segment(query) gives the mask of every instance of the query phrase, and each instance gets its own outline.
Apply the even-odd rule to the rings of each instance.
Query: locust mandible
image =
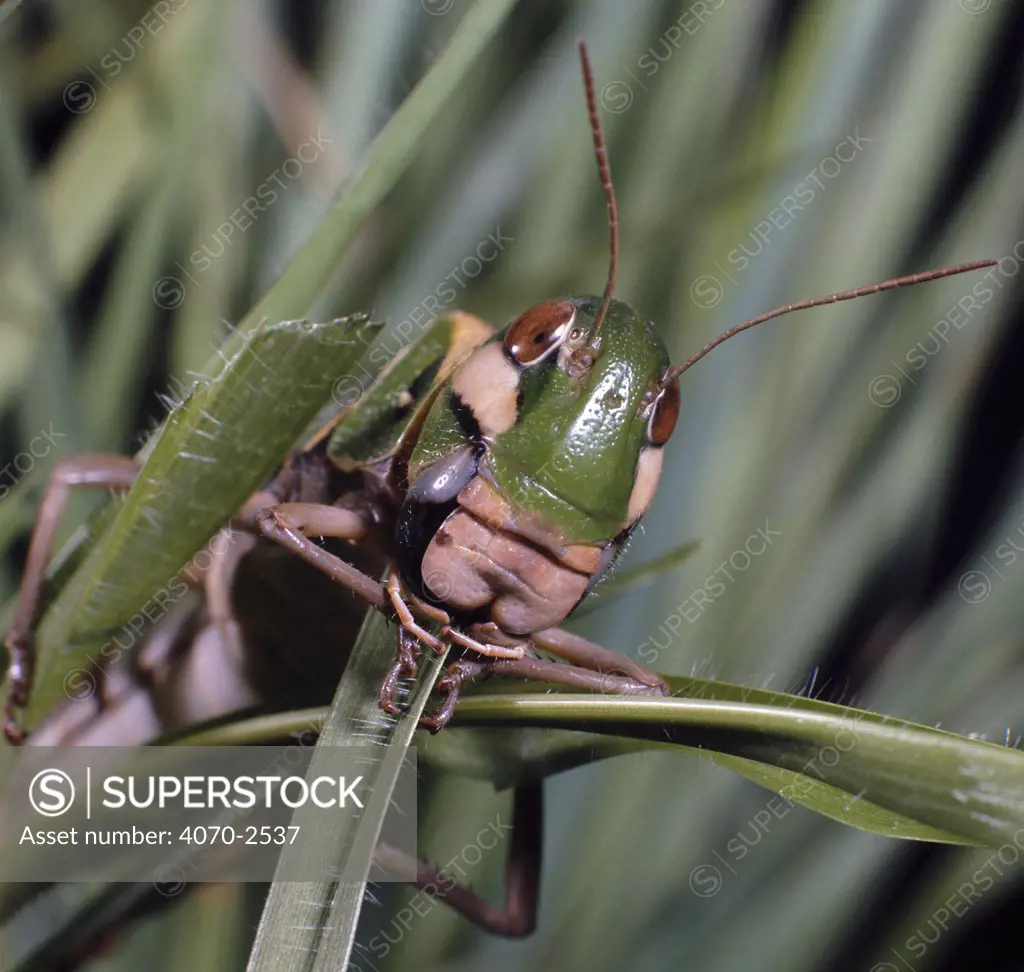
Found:
[[[548,300],[529,308],[498,333],[470,314],[452,314],[437,321],[395,359],[356,404],[292,453],[227,527],[280,546],[371,605],[394,614],[399,626],[396,660],[381,682],[380,706],[395,713],[398,682],[415,673],[419,652],[451,645],[454,658],[437,685],[445,700],[423,723],[435,732],[450,720],[462,686],[479,677],[501,674],[620,694],[662,693],[662,678],[618,654],[557,629],[608,572],[655,497],[665,449],[680,410],[679,376],[719,344],[746,329],[787,313],[991,266],[990,260],[943,268],[781,307],[727,330],[678,366],[672,366],[656,326],[631,306],[614,298],[618,261],[618,212],[586,47],[579,48],[595,153],[609,215],[610,258],[603,295]],[[135,460],[117,456],[84,456],[60,464],[52,476],[32,537],[15,620],[4,641],[11,661],[4,732],[12,743],[23,739],[14,712],[28,701],[34,667],[31,638],[57,522],[70,488],[130,487],[139,470]],[[220,559],[207,578],[209,596],[220,616],[231,616],[230,580],[238,558]],[[384,583],[351,563],[353,551],[376,552],[382,560]],[[563,660],[547,661],[538,650]]]

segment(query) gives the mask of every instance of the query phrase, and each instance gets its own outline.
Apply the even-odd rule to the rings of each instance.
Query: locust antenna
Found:
[[[995,265],[999,261],[992,259],[986,259],[894,278],[878,283],[790,304],[780,307],[730,328],[715,338],[681,364],[670,369],[660,382],[662,388],[683,373],[721,344],[742,332],[772,319],[794,312],[922,283]]]
[[[594,347],[610,305],[617,276],[619,243],[618,234],[618,210],[604,138],[599,115],[592,71],[585,42],[580,39],[579,50],[591,129],[600,179],[608,210],[610,238],[610,252],[608,277],[602,298],[588,342],[592,349]]]

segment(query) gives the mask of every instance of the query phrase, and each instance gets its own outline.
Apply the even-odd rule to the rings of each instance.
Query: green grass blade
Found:
[[[311,238],[264,297],[249,312],[237,337],[263,319],[275,320],[298,312],[305,313],[327,283],[336,267],[338,255],[348,244],[364,221],[380,203],[415,158],[420,144],[438,121],[442,112],[514,5],[514,0],[479,0],[464,17],[444,52],[393,116],[371,146],[364,165]]]
[[[28,716],[29,723],[49,711],[63,696],[63,680],[72,669],[89,667],[88,655],[99,661],[98,649],[161,590],[166,591],[180,570],[274,470],[330,394],[332,383],[352,366],[376,329],[364,316],[327,323],[283,322],[268,324],[251,333],[243,348],[212,378],[197,385],[190,396],[164,423],[140,476],[118,510],[112,526],[97,543],[44,618],[38,634],[39,675]]]
[[[546,691],[523,693],[521,685],[490,686],[485,693],[467,694],[460,703],[450,728],[436,736],[417,736],[417,749],[422,762],[439,770],[485,780],[502,789],[607,758],[658,749],[686,749],[833,820],[875,834],[903,839],[997,846],[1024,823],[1024,757],[1017,750],[871,712],[797,696],[714,681],[667,676],[675,695],[665,699],[592,696]],[[264,716],[200,731],[178,741],[189,745],[269,742],[324,721],[325,711],[312,709]]]
[[[248,965],[249,972],[299,972],[347,968],[363,899],[372,856],[403,759],[445,657],[431,654],[418,679],[407,711],[397,720],[385,715],[376,705],[380,678],[394,654],[395,632],[379,612],[369,612],[330,710],[308,773],[320,773],[318,756],[325,747],[366,745],[368,740],[381,746],[381,760],[365,771],[372,796],[359,820],[341,818],[313,849],[307,841],[285,848],[279,867],[294,867],[296,860],[315,852],[317,862],[328,860],[334,873],[358,878],[344,883],[314,882],[275,882],[268,897]]]
[[[702,683],[700,697],[624,698],[547,693],[478,695],[461,701],[453,725],[504,728],[503,745],[509,745],[508,727],[575,729],[644,741],[649,746],[679,745],[723,754],[728,760],[715,759],[758,783],[783,792],[791,800],[857,827],[888,836],[997,846],[1024,824],[1024,755],[1012,749],[856,709],[721,683]],[[845,793],[841,808],[834,792],[821,791],[816,782]],[[786,772],[751,770],[751,762]],[[669,680],[678,690],[680,681],[696,688],[695,680]],[[795,773],[812,785],[795,787]]]

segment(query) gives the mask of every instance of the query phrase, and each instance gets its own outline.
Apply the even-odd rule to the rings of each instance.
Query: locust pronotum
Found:
[[[595,154],[609,217],[610,259],[603,295],[545,301],[527,310],[496,335],[484,322],[463,313],[443,318],[400,356],[358,403],[290,455],[274,476],[232,519],[229,528],[277,544],[375,607],[393,613],[400,625],[395,662],[381,681],[380,706],[394,713],[397,682],[415,673],[420,649],[452,645],[455,658],[437,684],[445,700],[423,723],[436,732],[450,719],[462,686],[475,678],[501,674],[620,694],[663,693],[660,676],[613,652],[557,629],[612,565],[655,496],[665,444],[674,430],[680,406],[679,376],[715,347],[744,330],[784,314],[991,266],[992,259],[947,267],[786,305],[729,329],[678,366],[672,366],[655,326],[614,295],[618,260],[618,213],[586,47],[579,48]],[[82,456],[60,463],[51,477],[32,536],[14,622],[5,639],[11,684],[5,714],[5,734],[15,744],[24,738],[13,716],[28,700],[33,670],[31,636],[57,522],[71,488],[129,488],[139,471],[135,460],[120,456]],[[446,889],[444,899],[484,928],[505,935],[525,935],[535,926],[541,838],[539,784],[517,791],[505,908],[496,909],[463,888]],[[381,546],[389,564],[384,585],[315,540]],[[231,605],[224,602],[234,564],[229,559],[210,571],[206,590],[221,616],[231,616]],[[438,891],[440,875],[423,864],[417,885]],[[535,648],[563,659],[556,663],[536,656]]]

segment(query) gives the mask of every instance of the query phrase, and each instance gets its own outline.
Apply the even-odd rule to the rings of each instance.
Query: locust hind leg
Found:
[[[205,549],[205,567],[199,564],[199,555],[185,568],[184,576],[204,588],[208,614],[229,654],[237,660],[242,655],[242,638],[231,600],[231,586],[240,561],[251,551],[258,541],[253,534],[236,529],[229,525],[218,532]],[[247,501],[239,515],[240,519],[277,504],[277,497],[272,493],[259,491]]]
[[[513,794],[513,814],[511,826],[500,828],[509,832],[505,885],[505,903],[497,908],[468,888],[460,884],[445,871],[422,862],[417,862],[415,886],[437,900],[441,901],[488,933],[510,938],[519,938],[531,934],[536,927],[539,902],[543,841],[543,783],[537,782],[517,787]],[[390,853],[397,859],[397,850]]]
[[[61,516],[72,490],[91,489],[128,489],[138,476],[139,466],[131,457],[108,454],[74,456],[60,462],[52,470],[32,533],[13,622],[4,640],[8,656],[9,689],[4,711],[4,734],[11,744],[18,745],[24,741],[24,735],[15,718],[15,710],[27,705],[31,691],[35,662],[32,638],[39,603]]]
[[[538,916],[543,844],[543,794],[541,782],[515,788],[513,792],[513,815],[510,827],[499,816],[495,829],[497,839],[508,838],[504,905],[496,907],[455,880],[454,876],[421,861],[415,861],[396,848],[380,843],[375,858],[387,869],[417,874],[411,885],[450,908],[488,933],[509,938],[523,938],[535,930]],[[63,953],[57,961],[62,972],[73,972],[86,967],[116,944],[121,934],[145,917],[162,914],[175,901],[150,884],[104,923],[86,934],[70,953]],[[182,896],[195,892],[200,885],[188,884]]]

